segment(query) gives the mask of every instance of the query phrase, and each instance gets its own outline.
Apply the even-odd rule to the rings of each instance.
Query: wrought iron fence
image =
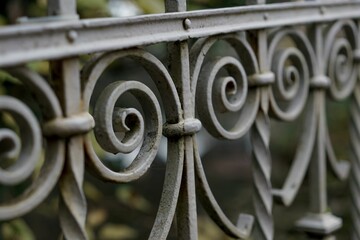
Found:
[[[175,215],[179,239],[197,239],[197,197],[208,214],[227,235],[239,239],[274,239],[273,200],[287,206],[291,205],[308,171],[310,186],[310,206],[307,213],[294,225],[314,239],[333,239],[333,233],[342,226],[342,220],[331,213],[327,203],[327,163],[341,181],[349,177],[353,228],[350,234],[352,240],[360,239],[360,86],[358,82],[360,51],[360,1],[346,0],[315,1],[269,4],[259,0],[248,6],[187,12],[185,0],[166,0],[166,13],[119,19],[78,20],[74,0],[49,0],[49,18],[30,20],[25,24],[0,29],[0,66],[12,76],[21,81],[34,96],[39,111],[35,114],[27,103],[6,95],[0,96],[0,113],[10,115],[19,129],[0,128],[0,159],[17,159],[10,167],[0,169],[0,181],[3,187],[18,185],[30,178],[42,158],[43,162],[35,178],[25,191],[14,198],[2,202],[0,206],[0,220],[6,221],[26,214],[43,202],[55,185],[59,186],[59,217],[64,239],[88,239],[85,229],[86,215],[86,201],[83,190],[84,171],[88,170],[100,179],[119,183],[130,182],[142,177],[150,166],[157,152],[162,134],[167,138],[168,151],[164,186],[156,218],[149,239],[166,239]],[[230,221],[219,206],[210,188],[205,175],[195,136],[202,127],[214,136],[223,139],[238,139],[250,131],[253,155],[254,215],[240,214],[237,224]],[[269,145],[271,131],[270,119],[293,122],[303,111],[305,115],[302,132],[292,164],[282,189],[273,189],[270,178],[272,164]],[[351,139],[350,162],[337,160],[330,140],[325,110],[327,96],[339,102],[349,98],[351,103],[351,121],[349,128]],[[117,81],[101,89],[95,90],[99,78],[112,63],[127,57],[143,67],[152,79],[160,95],[161,101],[145,83],[137,81]],[[104,151],[112,153],[129,153],[140,147],[139,152],[129,167],[120,171],[109,168],[97,155],[90,132],[94,134],[97,142]],[[23,64],[37,60],[51,61],[52,78],[47,80]],[[169,67],[142,47],[158,43],[168,43]],[[117,107],[116,102],[124,93],[130,93],[140,102],[142,110]],[[237,54],[212,58],[207,56],[210,50],[220,40]],[[233,112],[236,119],[231,126],[224,125],[220,113]],[[101,92],[93,108],[90,103],[94,91]],[[82,67],[79,56],[94,54]]]

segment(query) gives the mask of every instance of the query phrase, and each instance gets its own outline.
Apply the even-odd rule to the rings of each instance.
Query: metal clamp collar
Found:
[[[275,75],[274,73],[269,71],[270,72],[258,73],[248,76],[249,85],[252,86],[264,86],[269,85],[275,82]]]
[[[50,122],[45,123],[43,128],[43,132],[45,136],[54,136],[64,138],[66,138],[70,136],[83,134],[89,132],[95,126],[95,122],[92,116],[88,112],[84,112],[70,117],[64,118],[58,118],[48,121]]]
[[[163,135],[167,137],[180,137],[192,135],[200,131],[200,130],[202,126],[201,122],[197,119],[194,118],[190,118],[175,124],[171,124],[165,123],[163,127]]]
[[[328,88],[330,85],[330,81],[329,77],[328,77],[324,75],[318,75],[314,77],[310,80],[310,86],[313,88]]]

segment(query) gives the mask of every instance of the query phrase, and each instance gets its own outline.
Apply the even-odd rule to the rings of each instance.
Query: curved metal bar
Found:
[[[165,177],[163,190],[156,218],[151,232],[148,240],[161,240],[166,239],[172,223],[174,217],[178,199],[181,182],[182,175],[183,171],[184,157],[184,139],[174,140],[170,138],[168,140],[168,156],[167,160]]]
[[[193,102],[196,102],[201,121],[208,131],[214,136],[220,138],[233,139],[237,139],[244,135],[250,128],[255,118],[259,103],[259,92],[257,88],[248,89],[248,77],[258,73],[259,71],[255,55],[250,45],[242,37],[235,35],[225,35],[198,40],[191,49],[190,58],[191,90],[193,94]],[[223,40],[230,44],[237,54],[239,59],[227,56],[223,57],[212,62],[204,63],[205,57],[213,45],[219,40]],[[229,112],[236,113],[237,122],[229,129],[225,128],[216,116],[216,112]],[[222,70],[226,70],[229,75],[228,77],[219,78],[218,73]],[[213,87],[215,92],[212,91]]]
[[[16,185],[26,180],[31,175],[35,168],[37,160],[40,158],[42,141],[40,127],[34,115],[27,106],[15,98],[6,96],[0,96],[0,111],[8,112],[12,115],[15,121],[19,125],[20,131],[20,139],[18,138],[16,134],[8,129],[0,129],[0,133],[4,133],[4,137],[2,143],[1,152],[6,153],[10,150],[16,150],[11,148],[12,145],[15,149],[18,144],[20,149],[17,161],[9,167],[4,169],[0,167],[0,183],[6,185]],[[10,149],[6,149],[6,147],[10,147]],[[21,139],[22,144],[20,144]],[[21,149],[19,145],[21,145]]]
[[[162,131],[162,120],[159,103],[153,93],[145,85],[135,81],[125,81],[123,82],[113,83],[116,87],[108,86],[100,96],[99,100],[95,108],[95,120],[98,121],[95,129],[95,133],[103,143],[102,147],[106,150],[114,153],[121,152],[131,152],[143,139],[143,143],[140,152],[127,170],[117,172],[113,171],[105,166],[97,156],[94,150],[89,135],[85,141],[85,146],[86,152],[89,158],[88,165],[97,175],[106,180],[117,182],[128,182],[137,179],[145,173],[155,157],[159,144]],[[96,84],[100,76],[110,64],[116,60],[123,58],[130,58],[140,63],[148,72],[158,87],[164,106],[167,123],[172,124],[178,123],[181,110],[179,98],[173,82],[168,72],[161,62],[155,57],[146,51],[139,49],[132,49],[123,51],[106,53],[95,58],[92,62],[85,66],[82,78],[84,82],[84,97],[85,109],[89,108],[90,99]],[[144,129],[144,121],[138,111],[128,109],[120,110],[114,116],[113,114],[115,103],[120,96],[128,90],[143,103],[145,107],[143,109],[150,121],[146,123]],[[114,131],[126,134],[120,138],[114,133]],[[129,127],[126,122],[130,123]]]
[[[196,187],[197,193],[202,204],[205,209],[209,215],[214,221],[225,233],[231,237],[244,239],[249,237],[251,233],[254,221],[254,217],[250,215],[246,214],[240,214],[237,225],[234,225],[228,218],[221,209],[214,196],[207,181],[203,167],[201,161],[195,137],[193,137],[194,149],[195,166],[196,180]]]
[[[350,20],[342,20],[334,23],[328,30],[324,47],[324,59],[328,62],[325,65],[325,71],[331,80],[330,90],[329,92],[331,97],[336,100],[342,100],[350,96],[353,91],[357,80],[358,70],[357,66],[360,66],[355,62],[355,52],[358,48],[358,30],[356,24]],[[342,31],[345,37],[337,37]]]
[[[306,103],[309,89],[310,80],[310,76],[314,76],[318,70],[317,67],[315,53],[308,39],[302,31],[294,29],[281,29],[281,30],[274,32],[270,37],[268,60],[275,75],[276,80],[271,89],[272,89],[270,96],[270,115],[278,119],[288,121],[294,120],[302,111]],[[295,46],[278,49],[283,40],[288,37],[294,42]]]
[[[96,83],[101,75],[110,64],[115,61],[122,58],[130,58],[141,64],[148,72],[158,88],[159,92],[164,103],[164,107],[166,118],[168,123],[178,123],[181,110],[181,106],[178,94],[176,88],[168,71],[164,65],[154,56],[152,54],[141,49],[131,49],[127,50],[117,51],[103,54],[91,60],[83,69],[81,78],[83,82],[84,102],[85,106],[88,107]]]
[[[270,34],[269,38],[270,44],[269,49],[269,53],[268,58],[270,62],[273,55],[274,57],[274,53],[281,40],[282,40],[286,37],[290,37],[290,38],[295,44],[297,48],[301,51],[305,58],[307,63],[310,67],[309,68],[310,74],[311,76],[316,75],[316,74],[319,69],[318,70],[318,65],[316,62],[316,55],[313,48],[311,43],[308,38],[304,32],[298,29],[294,28],[280,28]]]
[[[9,202],[0,205],[0,220],[6,220],[21,216],[27,213],[43,202],[58,181],[64,164],[65,148],[63,140],[51,139],[46,139],[47,144],[44,163],[41,168],[40,173],[24,193]],[[44,79],[36,73],[24,67],[18,67],[5,70],[16,77],[27,86],[34,95],[37,101],[42,108],[42,111],[45,121],[58,118],[62,116],[62,113],[60,105],[53,91]],[[23,141],[21,151],[25,151],[24,154],[28,154],[32,144]],[[37,155],[40,155],[41,148],[36,148],[32,150],[38,151]],[[35,128],[37,124],[32,123],[30,128]],[[20,138],[29,138],[26,132],[25,135]],[[7,105],[6,101],[1,101],[1,103]],[[20,110],[25,114],[23,107]],[[16,105],[12,107],[18,108]],[[28,108],[24,106],[26,110]]]
[[[331,141],[328,131],[326,133],[326,152],[328,160],[330,164],[331,168],[330,168],[335,176],[340,180],[345,180],[348,178],[350,171],[350,167],[351,167],[349,162],[345,160],[338,160],[336,157]],[[329,128],[324,128],[327,129]]]
[[[291,205],[302,183],[309,165],[311,158],[311,154],[315,143],[316,133],[316,114],[315,103],[312,95],[306,109],[306,116],[304,124],[304,130],[301,136],[298,147],[297,147],[293,163],[284,184],[282,189],[273,189],[272,192],[275,200],[284,205],[287,206]]]
[[[60,118],[63,115],[60,103],[55,94],[53,90],[47,82],[47,81],[37,73],[25,67],[14,67],[5,69],[8,73],[17,78],[27,86],[33,93],[34,91],[34,96],[36,100],[41,108],[43,116],[47,120],[51,120],[56,118]]]
[[[259,73],[259,69],[256,56],[252,49],[250,45],[245,39],[238,35],[232,34],[227,35],[223,35],[210,37],[201,39],[195,42],[191,49],[190,54],[190,58],[191,90],[193,93],[195,98],[198,79],[201,71],[201,69],[204,63],[205,57],[213,45],[218,41],[222,40],[228,42],[233,48],[241,59],[248,76],[254,74]]]

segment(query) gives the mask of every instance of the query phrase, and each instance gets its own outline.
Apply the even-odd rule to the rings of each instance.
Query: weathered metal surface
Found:
[[[226,139],[234,139],[239,138],[245,134],[249,129],[255,118],[259,101],[259,91],[255,90],[248,90],[245,76],[252,75],[258,72],[258,68],[255,55],[247,41],[242,36],[236,35],[230,35],[222,37],[211,37],[198,40],[192,47],[190,54],[191,84],[191,91],[193,95],[192,101],[196,103],[196,109],[204,126],[213,136]],[[196,180],[198,198],[209,215],[224,232],[230,236],[237,238],[248,238],[251,234],[254,220],[253,216],[246,214],[240,214],[236,224],[232,223],[222,210],[215,198],[207,181],[205,173],[200,158],[196,141],[194,140]],[[244,58],[244,65],[236,58],[227,56],[221,57],[213,61],[206,62],[205,57],[209,54],[211,47],[221,40],[228,42],[236,52],[239,58]],[[220,108],[222,112],[227,112],[240,113],[240,117],[234,127],[230,130],[226,129],[218,119],[215,112],[216,108]],[[216,80],[216,75],[222,70],[226,70],[228,76]],[[228,99],[229,94],[235,98]],[[227,90],[230,86],[231,90]]]
[[[87,239],[85,227],[86,215],[86,201],[83,189],[84,167],[83,135],[84,133],[83,128],[78,126],[74,134],[66,139],[66,147],[65,164],[63,172],[59,182],[60,191],[61,195],[59,207],[59,215],[61,225],[65,239]],[[82,112],[80,93],[80,78],[79,69],[80,66],[78,58],[73,58],[51,63],[53,80],[59,83],[57,91],[61,100],[64,113],[64,117],[70,119]]]
[[[73,123],[68,125],[66,130],[62,134],[71,133],[65,140],[66,148],[64,169],[59,181],[60,194],[59,209],[59,217],[64,239],[79,239],[83,240],[87,239],[87,234],[85,228],[87,205],[83,188],[84,170],[85,161],[83,147],[83,135],[93,128],[93,120],[91,116],[87,116],[87,120],[88,124],[82,125]],[[62,124],[71,122],[77,116],[83,112],[81,101],[80,63],[78,58],[74,57],[57,61],[50,62],[50,74],[61,105],[63,110],[64,116],[68,120],[63,120]],[[50,0],[48,3],[48,9],[49,15],[66,16],[72,16],[76,17],[76,0],[70,0],[60,1],[58,0]],[[49,123],[44,126],[44,135],[49,129],[56,120]],[[57,130],[53,130],[54,133],[61,131],[61,127]]]
[[[254,238],[258,239],[265,239],[269,240],[274,238],[274,223],[272,215],[273,199],[271,193],[271,183],[270,179],[271,173],[271,157],[269,148],[270,138],[269,100],[269,85],[264,85],[260,87],[260,103],[254,124],[251,130],[251,141],[253,145],[253,160],[252,164],[253,168],[254,190],[254,205],[256,218],[258,224],[256,225]],[[259,30],[257,33],[257,53],[259,61],[259,70],[262,74],[270,72],[269,63],[267,60],[268,53],[267,32],[266,30]],[[269,84],[273,83],[275,81],[269,81]]]
[[[348,161],[337,160],[329,134],[325,109],[327,96],[338,102],[352,98],[350,131],[351,137],[351,161],[352,167],[350,180],[353,222],[352,240],[359,239],[359,140],[359,52],[360,32],[357,22],[360,17],[360,1],[312,1],[266,5],[264,0],[249,0],[254,6],[187,12],[185,0],[166,0],[165,5],[167,13],[122,19],[77,20],[74,0],[49,0],[49,14],[51,23],[29,19],[26,24],[0,29],[0,63],[8,73],[17,78],[33,93],[41,111],[41,119],[37,118],[28,106],[14,97],[0,95],[0,111],[10,113],[20,130],[19,136],[9,128],[0,129],[0,159],[18,158],[12,167],[0,170],[0,182],[4,187],[20,184],[32,176],[44,145],[45,159],[40,172],[27,191],[16,198],[0,204],[0,220],[4,221],[24,215],[40,204],[58,182],[60,189],[60,202],[59,215],[64,239],[88,239],[85,229],[86,203],[82,186],[85,168],[100,179],[117,183],[131,182],[142,177],[150,167],[158,151],[162,134],[167,138],[168,152],[164,185],[158,210],[149,240],[166,239],[175,216],[179,239],[197,240],[197,198],[209,215],[226,234],[237,239],[276,239],[272,212],[273,200],[287,206],[292,204],[308,171],[310,181],[310,206],[307,214],[296,223],[297,227],[308,234],[311,239],[335,239],[334,231],[341,227],[342,221],[328,210],[326,182],[327,162],[336,177],[344,181],[351,170]],[[238,139],[250,132],[253,153],[254,215],[239,213],[238,223],[233,223],[222,210],[209,185],[199,152],[196,135],[203,126],[214,137],[231,140]],[[289,173],[281,189],[272,189],[271,179],[270,124],[271,119],[287,122],[294,121],[304,111],[303,128]],[[122,79],[104,87],[96,100],[95,92],[102,75],[112,63],[127,58],[143,67],[159,92],[161,102],[150,87],[139,81]],[[97,154],[90,130],[102,151],[114,154],[139,151],[129,167],[119,171],[110,169]],[[33,60],[51,60],[52,79],[48,82],[36,73],[24,67],[15,67]],[[168,43],[169,68],[155,56],[143,49],[143,46],[161,42]],[[143,109],[118,107],[116,103],[126,94],[130,94],[136,98]],[[212,58],[211,50],[220,41],[234,52]],[[228,127],[219,114],[232,113],[235,117],[233,126]],[[78,55],[96,53],[81,69]],[[192,45],[188,38],[197,38]]]
[[[298,24],[309,24],[317,22],[327,22],[342,19],[357,18],[360,10],[360,1],[338,0],[319,3],[315,1],[266,5],[231,8],[218,10],[197,11],[182,13],[171,13],[136,17],[125,19],[106,19],[71,21],[55,22],[36,25],[27,25],[5,28],[0,33],[0,53],[3,57],[0,61],[0,67],[22,63],[33,60],[61,58],[100,51],[106,51],[164,42],[176,41],[234,32],[245,30],[291,26]],[[185,29],[183,23],[186,18],[191,21],[191,29]]]
[[[358,199],[360,196],[360,177],[359,173],[360,169],[360,164],[359,160],[360,158],[359,149],[358,145],[360,144],[359,139],[360,141],[360,131],[359,127],[360,119],[360,99],[359,85],[357,85],[354,91],[354,94],[351,105],[351,123],[350,127],[351,145],[351,160],[352,166],[350,178],[351,200],[352,227],[351,238],[352,240],[356,240],[360,239],[360,228],[357,226],[360,226],[360,204]]]
[[[178,238],[182,239],[197,240],[197,209],[195,189],[194,153],[193,136],[196,132],[190,134],[185,134],[185,129],[183,129],[181,139],[183,139],[184,149],[184,165],[178,202],[176,212]],[[180,115],[180,119],[184,119],[185,122],[194,119],[193,108],[194,110],[194,102],[192,102],[192,95],[190,87],[189,45],[187,41],[181,41],[168,44],[169,66],[169,70],[175,84],[181,102],[182,114]],[[165,2],[166,12],[181,12],[186,11],[186,1],[180,0],[167,0]],[[187,30],[190,26],[189,19],[185,19],[182,26]]]
[[[1,159],[5,159],[17,156],[17,163],[7,170],[2,170],[0,173],[1,185],[7,186],[23,182],[33,171],[40,158],[42,143],[40,128],[35,117],[27,105],[12,97],[1,96],[1,111],[5,111],[12,115],[21,130],[19,138],[13,130],[0,128],[2,138]],[[45,158],[42,170],[39,175],[28,188],[28,189],[16,198],[8,202],[3,202],[0,206],[0,220],[6,220],[18,217],[27,213],[33,209],[45,199],[58,181],[63,167],[64,161],[65,148],[63,140],[46,138],[42,141],[46,141],[47,147],[45,151]],[[62,116],[62,111],[59,103],[53,91],[48,84],[40,75],[25,68],[7,68],[7,72],[18,78],[34,95],[37,100],[41,102],[42,110],[45,122]],[[17,141],[21,141],[21,149],[17,149],[18,146]]]

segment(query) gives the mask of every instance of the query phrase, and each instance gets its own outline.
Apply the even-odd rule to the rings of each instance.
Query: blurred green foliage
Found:
[[[7,222],[2,225],[1,232],[3,239],[16,240],[34,240],[36,239],[32,231],[23,219],[17,219],[12,221]]]
[[[23,16],[36,17],[47,16],[47,0],[2,0],[0,3],[0,25],[14,24],[18,18]],[[88,18],[109,17],[110,15],[108,7],[108,0],[77,0],[77,7],[78,13],[81,18]],[[188,0],[187,2],[189,10],[193,10],[215,8],[242,6],[246,4],[246,0],[228,0],[224,1],[214,0]],[[135,4],[143,13],[147,14],[164,12],[164,0],[123,0]],[[268,3],[283,2],[287,0],[268,0]]]
[[[107,6],[107,0],[77,0],[77,7],[80,18],[90,18],[105,17],[109,17],[110,15]]]

